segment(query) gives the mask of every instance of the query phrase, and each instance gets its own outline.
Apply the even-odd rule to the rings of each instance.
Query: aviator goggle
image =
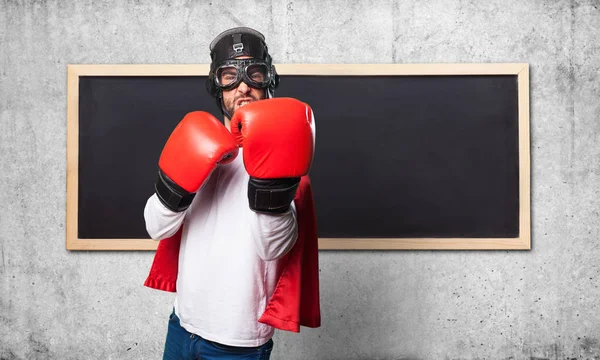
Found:
[[[272,74],[268,65],[264,60],[252,59],[233,59],[222,62],[215,72],[215,81],[217,86],[223,90],[229,90],[237,86],[242,80],[248,85],[255,88],[267,88],[271,82]]]

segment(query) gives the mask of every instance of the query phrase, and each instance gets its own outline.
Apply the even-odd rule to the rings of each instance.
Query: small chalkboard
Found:
[[[315,200],[320,249],[530,249],[529,77],[527,64],[411,64],[359,65],[283,65],[275,65],[282,78],[275,97],[294,97],[308,103],[314,111],[316,123],[316,145],[314,162],[310,173]],[[204,85],[209,65],[68,65],[67,250],[155,250],[158,244],[146,234],[143,213],[144,204],[154,190],[159,155],[171,132],[187,112],[204,109],[222,118],[215,102],[207,93]]]

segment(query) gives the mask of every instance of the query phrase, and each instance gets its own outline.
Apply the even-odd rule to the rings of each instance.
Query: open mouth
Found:
[[[237,106],[240,107],[241,107],[254,101],[250,98],[245,98],[237,101]]]

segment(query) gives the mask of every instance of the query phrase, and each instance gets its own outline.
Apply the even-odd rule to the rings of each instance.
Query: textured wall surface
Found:
[[[219,31],[243,24],[264,31],[277,63],[360,63],[525,62],[530,63],[531,95],[532,215],[532,250],[527,252],[491,251],[333,251],[320,253],[323,327],[303,330],[300,334],[276,333],[275,359],[600,359],[600,4],[597,0],[567,1],[516,0],[390,1],[172,1],[0,1],[0,359],[160,359],[173,295],[150,290],[141,286],[152,261],[153,252],[67,252],[65,247],[67,63],[208,63],[208,44]]]

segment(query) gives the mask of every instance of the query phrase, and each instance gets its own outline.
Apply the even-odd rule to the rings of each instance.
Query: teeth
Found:
[[[239,105],[240,107],[245,105],[251,102],[249,101],[243,101],[239,103]]]

